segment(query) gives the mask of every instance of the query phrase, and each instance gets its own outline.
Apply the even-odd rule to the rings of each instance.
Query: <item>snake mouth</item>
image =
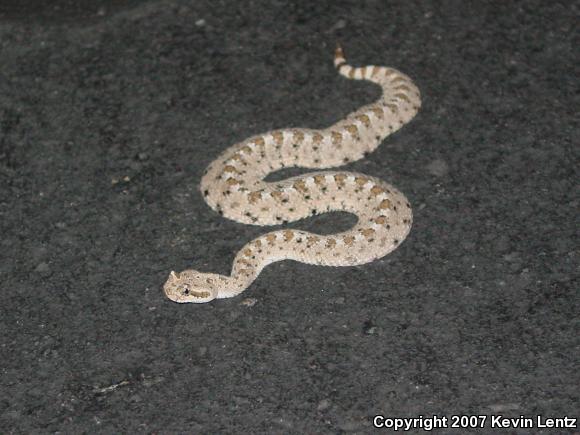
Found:
[[[165,292],[166,296],[173,301],[179,303],[204,303],[209,302],[216,298],[208,291],[203,291],[189,292],[186,290],[182,292],[173,293]]]

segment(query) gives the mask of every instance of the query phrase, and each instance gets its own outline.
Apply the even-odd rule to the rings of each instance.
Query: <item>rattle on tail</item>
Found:
[[[230,276],[187,270],[180,273],[171,272],[163,291],[172,301],[203,303],[218,298],[233,297],[245,290],[256,278],[264,267],[274,262],[289,259],[315,265],[340,266],[360,265],[382,257],[398,247],[410,231],[412,220],[411,207],[405,196],[394,187],[377,178],[354,172],[338,171],[320,171],[275,182],[265,182],[264,178],[272,172],[285,167],[328,168],[339,166],[359,159],[371,152],[389,135],[411,120],[420,108],[420,93],[409,77],[394,69],[380,66],[353,67],[347,64],[341,48],[337,46],[334,63],[341,75],[356,80],[369,80],[381,86],[384,94],[375,102],[362,107],[328,128],[320,130],[298,128],[280,129],[249,138],[229,148],[210,164],[201,181],[201,192],[209,206],[227,218],[252,225],[278,225],[331,211],[346,211],[359,217],[357,222],[350,230],[330,235],[321,235],[299,230],[280,230],[267,233],[246,244],[236,256]]]

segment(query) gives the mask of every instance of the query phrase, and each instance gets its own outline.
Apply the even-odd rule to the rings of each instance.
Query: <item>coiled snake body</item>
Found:
[[[404,195],[392,186],[379,179],[355,172],[335,171],[314,172],[277,182],[265,182],[264,178],[271,172],[287,167],[330,168],[360,159],[375,149],[387,136],[400,128],[414,117],[420,106],[420,93],[409,77],[394,69],[380,66],[352,67],[346,63],[342,50],[338,46],[334,62],[340,74],[349,78],[369,80],[381,86],[383,94],[376,102],[362,107],[326,129],[318,130],[297,128],[276,130],[249,138],[229,148],[208,167],[201,181],[201,191],[209,206],[227,218],[243,223],[258,225],[276,225],[331,211],[345,211],[357,215],[358,221],[350,230],[330,235],[320,235],[298,230],[278,230],[262,235],[244,246],[235,258],[230,276],[186,270],[179,273],[171,272],[163,291],[172,301],[204,303],[217,298],[233,297],[245,290],[256,278],[266,265],[286,258],[314,265],[341,266],[361,265],[385,256],[399,246],[409,233],[412,222],[411,206]]]

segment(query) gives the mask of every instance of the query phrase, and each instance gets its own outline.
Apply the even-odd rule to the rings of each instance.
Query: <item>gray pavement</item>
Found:
[[[580,410],[578,245],[579,178],[578,3],[540,1],[502,2],[184,1],[57,2],[48,7],[33,2],[3,3],[0,15],[0,433],[373,433],[373,416],[416,417],[488,416],[482,427],[455,429],[450,425],[437,433],[575,433],[579,426],[555,429],[539,427],[536,418],[577,418]],[[209,209],[196,188],[204,169],[224,148],[251,135],[284,126],[324,127],[378,96],[378,88],[339,77],[331,65],[335,42],[341,41],[352,64],[386,64],[411,75],[424,94],[421,113],[366,159],[346,166],[391,182],[409,197],[416,216],[410,237],[391,255],[366,266],[333,269],[286,262],[271,265],[241,297],[199,305],[179,305],[166,300],[160,289],[170,270],[193,268],[227,274],[237,249],[266,230],[225,220]],[[336,213],[291,225],[327,233],[349,227],[353,217]],[[525,429],[492,427],[491,417],[532,417],[536,426]]]

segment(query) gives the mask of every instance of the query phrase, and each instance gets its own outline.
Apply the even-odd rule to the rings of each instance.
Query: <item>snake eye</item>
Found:
[[[190,291],[189,287],[185,286],[184,286],[182,291],[184,295],[189,295]]]

